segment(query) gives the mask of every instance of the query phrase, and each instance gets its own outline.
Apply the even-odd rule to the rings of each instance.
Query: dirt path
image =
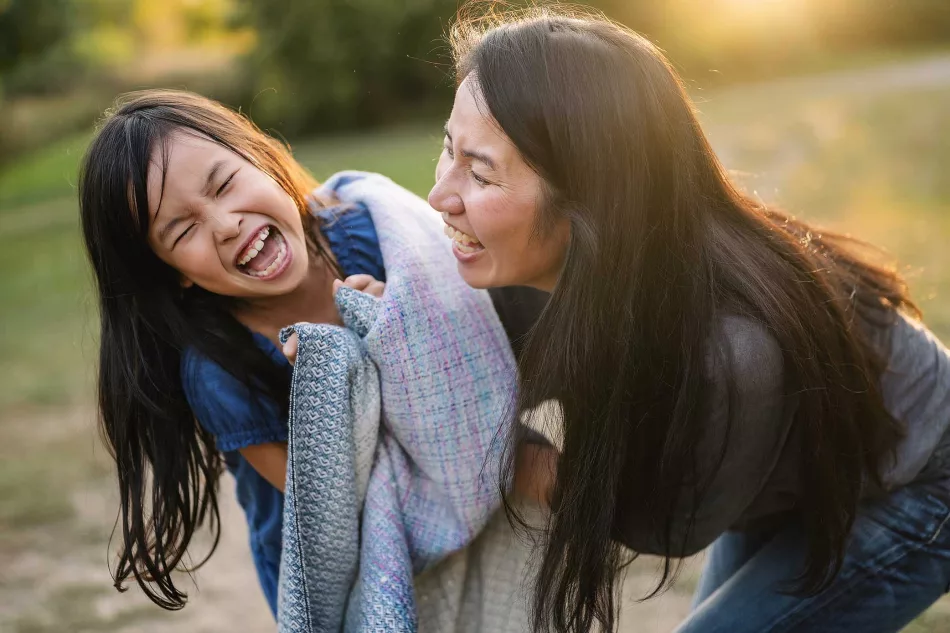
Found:
[[[55,480],[66,478],[57,470],[66,466],[73,481],[60,481],[63,487],[73,484],[64,497],[68,512],[53,512],[34,498],[41,491],[13,500],[26,506],[5,536],[13,539],[0,541],[0,631],[14,633],[91,632],[164,633],[273,632],[274,622],[261,593],[249,554],[246,524],[235,499],[233,479],[225,475],[221,485],[222,540],[210,561],[194,574],[194,582],[182,574],[176,583],[191,595],[188,606],[180,612],[166,612],[151,604],[134,584],[124,594],[113,590],[109,574],[108,539],[118,505],[110,462],[98,443],[93,412],[87,407],[70,411],[5,416],[0,433],[0,445],[7,447],[29,445],[35,452],[21,459],[24,465],[33,463],[38,469],[53,470]],[[682,583],[665,595],[628,611],[626,631],[669,631],[684,614],[699,567],[695,561],[684,570]],[[631,601],[648,589],[654,573],[653,560],[641,560],[633,567],[626,589]],[[46,462],[64,449],[80,457],[73,464]],[[196,557],[205,551],[209,541],[205,534],[191,550]],[[36,530],[23,524],[35,520]]]

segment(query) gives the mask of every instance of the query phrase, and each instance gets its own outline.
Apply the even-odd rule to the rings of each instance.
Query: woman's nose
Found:
[[[446,177],[439,178],[428,196],[428,203],[432,208],[441,213],[458,214],[464,212],[464,205],[458,193],[453,190]]]

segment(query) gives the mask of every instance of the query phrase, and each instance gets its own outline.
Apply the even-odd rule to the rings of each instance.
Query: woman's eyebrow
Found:
[[[498,171],[495,162],[486,154],[478,151],[466,149],[460,150],[460,154],[466,158],[480,161],[493,171]],[[451,144],[452,142],[452,137],[448,129],[448,125],[446,124],[443,129],[445,135]]]
[[[494,162],[487,154],[476,151],[463,149],[460,153],[467,158],[477,160],[483,163],[490,169],[494,171],[498,171]]]

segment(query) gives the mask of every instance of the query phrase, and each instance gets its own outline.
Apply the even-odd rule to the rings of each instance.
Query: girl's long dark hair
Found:
[[[762,323],[782,351],[785,373],[799,394],[794,423],[802,434],[800,515],[807,534],[807,556],[795,589],[808,593],[822,589],[840,566],[860,495],[880,482],[880,467],[900,437],[900,427],[884,408],[878,384],[883,362],[871,349],[866,328],[885,325],[897,309],[917,313],[896,273],[865,261],[853,241],[813,229],[738,192],[703,134],[678,76],[660,52],[645,39],[598,15],[566,16],[544,9],[518,15],[462,15],[451,32],[459,82],[471,77],[483,107],[545,183],[537,230],[542,233],[555,217],[569,220],[572,236],[555,290],[527,340],[521,361],[520,414],[530,416],[533,405],[555,397],[561,403],[564,435],[534,593],[534,628],[562,632],[615,628],[619,603],[617,573],[630,555],[615,541],[617,524],[635,522],[652,529],[666,560],[657,592],[676,576],[669,559],[683,555],[683,545],[671,528],[684,499],[693,498],[692,520],[705,488],[700,481],[687,498],[683,487],[695,481],[709,377],[706,354],[720,315],[735,313]],[[509,440],[502,481],[511,481],[517,429]],[[732,394],[736,393],[735,376],[726,375]]]
[[[191,93],[176,91],[143,91],[123,96],[102,126],[84,157],[79,182],[80,212],[84,241],[97,283],[101,323],[98,386],[101,431],[116,464],[120,494],[120,553],[113,580],[120,591],[131,575],[155,603],[169,610],[183,607],[188,596],[173,584],[171,572],[181,566],[195,532],[208,520],[215,539],[207,556],[211,556],[221,535],[216,490],[223,463],[212,436],[198,424],[185,398],[180,371],[182,353],[189,345],[243,382],[259,398],[270,398],[286,411],[290,378],[254,344],[251,333],[232,316],[233,300],[194,287],[183,291],[177,273],[154,254],[146,241],[149,221],[146,183],[150,162],[157,155],[167,157],[166,144],[171,133],[196,133],[237,153],[270,176],[294,199],[313,237],[316,233],[316,218],[308,212],[308,197],[317,182],[292,158],[288,148],[260,131],[252,122],[220,104]],[[311,252],[335,266],[315,238],[310,243]]]

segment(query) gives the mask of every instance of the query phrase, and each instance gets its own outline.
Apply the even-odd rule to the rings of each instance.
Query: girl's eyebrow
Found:
[[[208,172],[205,184],[202,190],[202,197],[209,197],[216,177],[218,173],[224,165],[226,161],[222,159],[214,163]]]
[[[168,223],[163,226],[159,233],[159,242],[164,242],[165,239],[175,226],[176,226],[184,219],[180,216],[178,216],[169,221]]]
[[[201,192],[202,197],[209,197],[217,176],[226,163],[225,159],[221,159],[212,164],[207,175],[206,180]],[[164,242],[167,235],[184,219],[180,216],[171,220],[163,226],[159,233],[158,238],[160,242]],[[158,209],[157,211],[154,219],[158,218]]]

